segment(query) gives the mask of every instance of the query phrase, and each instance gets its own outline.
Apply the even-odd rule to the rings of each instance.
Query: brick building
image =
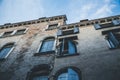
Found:
[[[120,15],[102,18],[98,19],[90,20],[86,19],[79,22],[74,23],[70,24],[66,24],[67,19],[65,15],[59,15],[61,16],[45,17],[39,18],[39,19],[22,22],[14,23],[9,23],[2,25],[0,25],[0,80],[120,80],[120,27]]]

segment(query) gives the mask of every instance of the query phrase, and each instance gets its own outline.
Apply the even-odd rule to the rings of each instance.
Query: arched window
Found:
[[[58,73],[56,80],[80,80],[80,76],[79,75],[74,69],[70,68],[65,68],[67,69],[61,70],[62,71]]]
[[[44,39],[41,46],[39,50],[39,52],[44,52],[53,51],[54,50],[54,46],[55,38],[53,37],[48,38]]]
[[[75,43],[74,44],[73,40],[67,39],[62,39],[62,41],[60,47],[60,55],[64,55],[75,54],[77,53],[77,51]]]
[[[43,64],[35,66],[33,69],[32,68],[28,75],[26,80],[49,80],[49,77],[48,76],[51,70],[51,69],[50,65],[46,64]]]
[[[10,53],[13,49],[14,43],[10,43],[5,45],[0,49],[0,59],[5,59]]]

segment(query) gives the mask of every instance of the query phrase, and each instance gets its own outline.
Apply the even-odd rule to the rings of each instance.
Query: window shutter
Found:
[[[102,27],[98,24],[94,24],[94,26],[96,30],[101,28]]]
[[[74,33],[78,33],[79,32],[79,28],[78,27],[74,27]]]
[[[108,35],[108,36],[110,40],[115,46],[116,47],[120,46],[119,45],[119,41],[117,40],[112,32],[111,31]]]
[[[119,25],[120,24],[120,20],[114,20],[111,22],[115,25]]]
[[[57,33],[57,36],[61,36],[62,34],[62,30],[59,29]]]
[[[68,80],[80,80],[77,73],[72,69],[70,67],[68,70]]]

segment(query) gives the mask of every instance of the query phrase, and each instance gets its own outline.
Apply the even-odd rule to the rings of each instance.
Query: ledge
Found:
[[[64,57],[75,56],[79,55],[79,53],[74,53],[76,54],[69,54],[57,55],[56,58],[60,58]]]
[[[38,56],[51,54],[55,54],[55,51],[48,51],[46,52],[42,52],[34,53],[34,56]]]

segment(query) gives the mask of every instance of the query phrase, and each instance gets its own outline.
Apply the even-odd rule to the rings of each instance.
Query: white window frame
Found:
[[[6,59],[8,57],[15,47],[15,42],[14,44],[10,51],[6,54],[4,58],[0,58],[1,59]],[[3,47],[5,46],[4,44]]]

